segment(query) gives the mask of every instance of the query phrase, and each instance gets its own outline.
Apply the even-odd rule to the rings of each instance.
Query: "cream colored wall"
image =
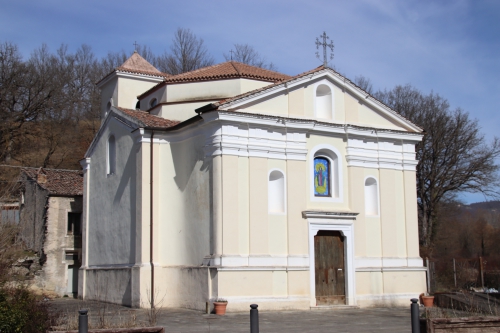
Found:
[[[407,254],[409,258],[420,258],[419,249],[418,217],[417,204],[417,191],[415,186],[416,182],[416,171],[404,171],[403,174],[404,179],[405,209],[406,232],[407,246]]]
[[[240,94],[241,94],[257,89],[273,84],[272,82],[267,82],[255,80],[247,79],[240,79]]]
[[[380,196],[382,244],[382,257],[403,258],[407,258],[406,243],[405,198],[403,176],[403,172],[398,170],[381,169],[380,172],[379,186]]]
[[[241,93],[240,83],[240,79],[232,79],[230,80],[223,80],[187,83],[171,84],[167,84],[167,102],[178,102],[202,99],[213,99],[218,100],[229,97],[235,96]]]
[[[267,189],[267,178],[268,170],[267,159],[263,158],[249,158],[249,191],[250,195],[249,200],[250,205],[249,209],[250,213],[250,225],[249,229],[250,243],[249,251],[251,255],[265,255],[269,253],[268,214],[267,205],[268,197],[266,189]]]
[[[287,185],[287,219],[288,251],[289,255],[308,255],[308,228],[307,223],[302,217],[302,212],[306,210],[307,206],[307,183],[305,175],[307,174],[307,163],[304,161],[295,161],[289,160],[287,163],[286,175]]]
[[[157,247],[158,255],[154,261],[167,266],[177,265],[200,266],[204,257],[210,254],[210,233],[211,211],[210,175],[208,165],[203,160],[203,143],[197,136],[183,141],[157,145],[159,150],[155,152],[155,177],[154,181],[155,197],[154,205],[155,217],[155,243]]]
[[[239,110],[244,112],[255,113],[268,114],[284,116],[288,116],[289,110],[288,98],[288,94],[282,93],[273,95],[258,102],[260,103],[251,104]]]
[[[137,96],[151,88],[159,82],[146,80],[142,80],[137,78],[133,79],[125,78],[118,78],[118,93],[117,106],[130,109],[135,109],[138,100]]]
[[[197,115],[195,111],[196,109],[206,105],[212,102],[217,102],[217,99],[212,101],[197,102],[163,105],[160,107],[155,109],[152,113],[161,117],[172,120],[184,121]]]

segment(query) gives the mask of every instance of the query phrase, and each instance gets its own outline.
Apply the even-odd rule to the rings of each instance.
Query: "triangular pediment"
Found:
[[[331,69],[321,66],[316,69],[299,75],[286,81],[273,84],[214,104],[214,108],[225,111],[235,111],[279,115],[285,117],[305,118],[329,122],[378,128],[398,130],[421,133],[422,129],[372,96],[349,80]],[[316,99],[320,85],[326,86],[334,97],[331,102],[332,117],[324,119],[317,112],[318,105]]]

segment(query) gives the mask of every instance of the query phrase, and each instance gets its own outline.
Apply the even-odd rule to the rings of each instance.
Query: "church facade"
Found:
[[[161,73],[136,53],[97,84],[102,89],[102,125],[82,162],[84,179],[82,263],[79,280],[79,295],[85,299],[97,299],[138,307],[160,306],[204,309],[217,297],[228,299],[228,311],[248,310],[248,304],[257,303],[261,309],[304,309],[334,306],[360,306],[405,304],[425,290],[425,268],[419,255],[415,168],[415,145],[422,139],[422,129],[375,99],[350,81],[330,68],[323,66],[293,77],[232,61],[174,76]]]

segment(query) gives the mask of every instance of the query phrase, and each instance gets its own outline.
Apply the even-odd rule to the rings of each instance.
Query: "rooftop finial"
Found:
[[[324,33],[318,38],[317,36],[316,41],[317,51],[321,45],[323,48],[323,64],[326,68],[328,64],[327,53],[327,47],[331,49],[330,59],[333,59],[333,54],[334,46],[333,41],[330,41],[330,43],[327,43],[327,40],[330,39],[326,34],[326,32],[322,32]],[[316,53],[317,58],[320,59],[320,56],[318,50]],[[320,42],[320,37],[322,40],[322,42]]]
[[[134,47],[134,53],[138,52],[137,51],[137,48],[139,44],[138,45],[136,41],[133,43]]]
[[[234,52],[231,48],[230,53],[230,58],[232,62],[233,59],[233,54]]]

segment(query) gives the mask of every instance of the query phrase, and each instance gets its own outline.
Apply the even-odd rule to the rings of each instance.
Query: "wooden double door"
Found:
[[[316,305],[341,305],[346,304],[345,291],[344,237],[337,231],[319,231],[314,238],[315,264],[315,281]]]

